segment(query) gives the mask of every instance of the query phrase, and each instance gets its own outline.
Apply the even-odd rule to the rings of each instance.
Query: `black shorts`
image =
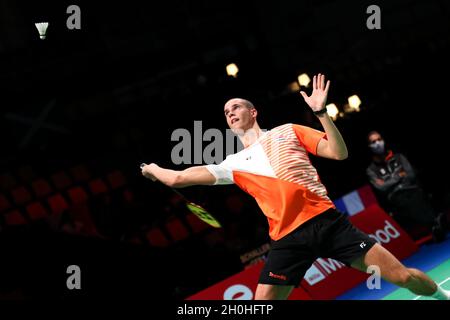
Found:
[[[293,285],[297,287],[304,276],[306,272],[317,258],[332,258],[341,262],[348,266],[358,258],[364,254],[377,242],[352,225],[344,214],[334,209],[330,209],[308,221],[278,241],[271,241],[271,248],[268,254],[266,262],[259,279],[259,283],[265,284],[282,285]]]

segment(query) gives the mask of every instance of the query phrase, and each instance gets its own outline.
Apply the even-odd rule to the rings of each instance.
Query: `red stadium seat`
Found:
[[[170,243],[169,241],[164,234],[159,228],[153,228],[148,231],[146,235],[150,245],[158,247],[167,247]]]
[[[67,192],[72,203],[75,204],[85,203],[87,201],[88,197],[88,196],[84,189],[80,187],[74,187],[70,189]]]
[[[126,180],[125,177],[122,172],[116,170],[116,171],[109,173],[107,176],[108,181],[110,185],[113,189],[118,188],[126,184]]]
[[[92,193],[93,194],[95,195],[107,192],[108,190],[108,188],[104,181],[100,179],[96,179],[89,182],[89,188]]]
[[[44,218],[48,216],[48,212],[47,211],[40,202],[34,202],[30,204],[29,204],[26,208],[28,215],[29,216],[31,220],[36,220]]]
[[[184,239],[188,237],[189,236],[189,232],[180,219],[176,218],[172,218],[167,222],[166,226],[171,236],[174,241],[179,241]]]
[[[32,187],[35,194],[38,198],[44,197],[52,193],[52,189],[50,185],[46,180],[42,179],[39,179],[32,182]]]
[[[60,214],[64,211],[69,207],[66,201],[61,194],[57,194],[48,198],[48,200],[47,200],[50,206],[53,215],[54,214]]]
[[[187,215],[186,218],[194,233],[197,233],[209,228],[211,227],[206,223],[201,220],[196,216],[192,213],[191,213]]]
[[[32,200],[32,198],[31,194],[23,185],[12,190],[11,193],[15,203],[19,205],[22,205]]]
[[[92,218],[90,210],[88,204],[79,204],[71,207],[69,211],[72,221],[76,224],[81,226],[81,232],[86,235],[91,236],[100,237],[94,222]]]
[[[17,210],[13,210],[4,214],[5,221],[7,225],[19,225],[26,224],[27,222],[25,218],[21,213],[21,212]]]

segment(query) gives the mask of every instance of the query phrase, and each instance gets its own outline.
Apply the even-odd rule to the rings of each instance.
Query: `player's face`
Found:
[[[248,107],[246,103],[241,99],[230,99],[225,105],[224,109],[224,113],[228,126],[233,130],[246,130],[252,127],[256,119],[256,109]]]

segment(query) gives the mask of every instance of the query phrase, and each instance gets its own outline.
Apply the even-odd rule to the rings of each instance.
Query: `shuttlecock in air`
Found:
[[[40,37],[40,39],[45,39],[46,37],[46,33],[48,26],[49,23],[47,22],[42,22],[38,23],[35,23],[35,25],[39,33]]]

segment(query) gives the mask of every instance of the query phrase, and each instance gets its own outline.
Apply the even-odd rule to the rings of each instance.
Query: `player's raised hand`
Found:
[[[309,97],[304,91],[300,91],[300,93],[303,97],[305,101],[314,112],[319,111],[325,108],[330,82],[328,79],[325,86],[325,75],[319,73],[318,75],[313,77],[313,91]]]

